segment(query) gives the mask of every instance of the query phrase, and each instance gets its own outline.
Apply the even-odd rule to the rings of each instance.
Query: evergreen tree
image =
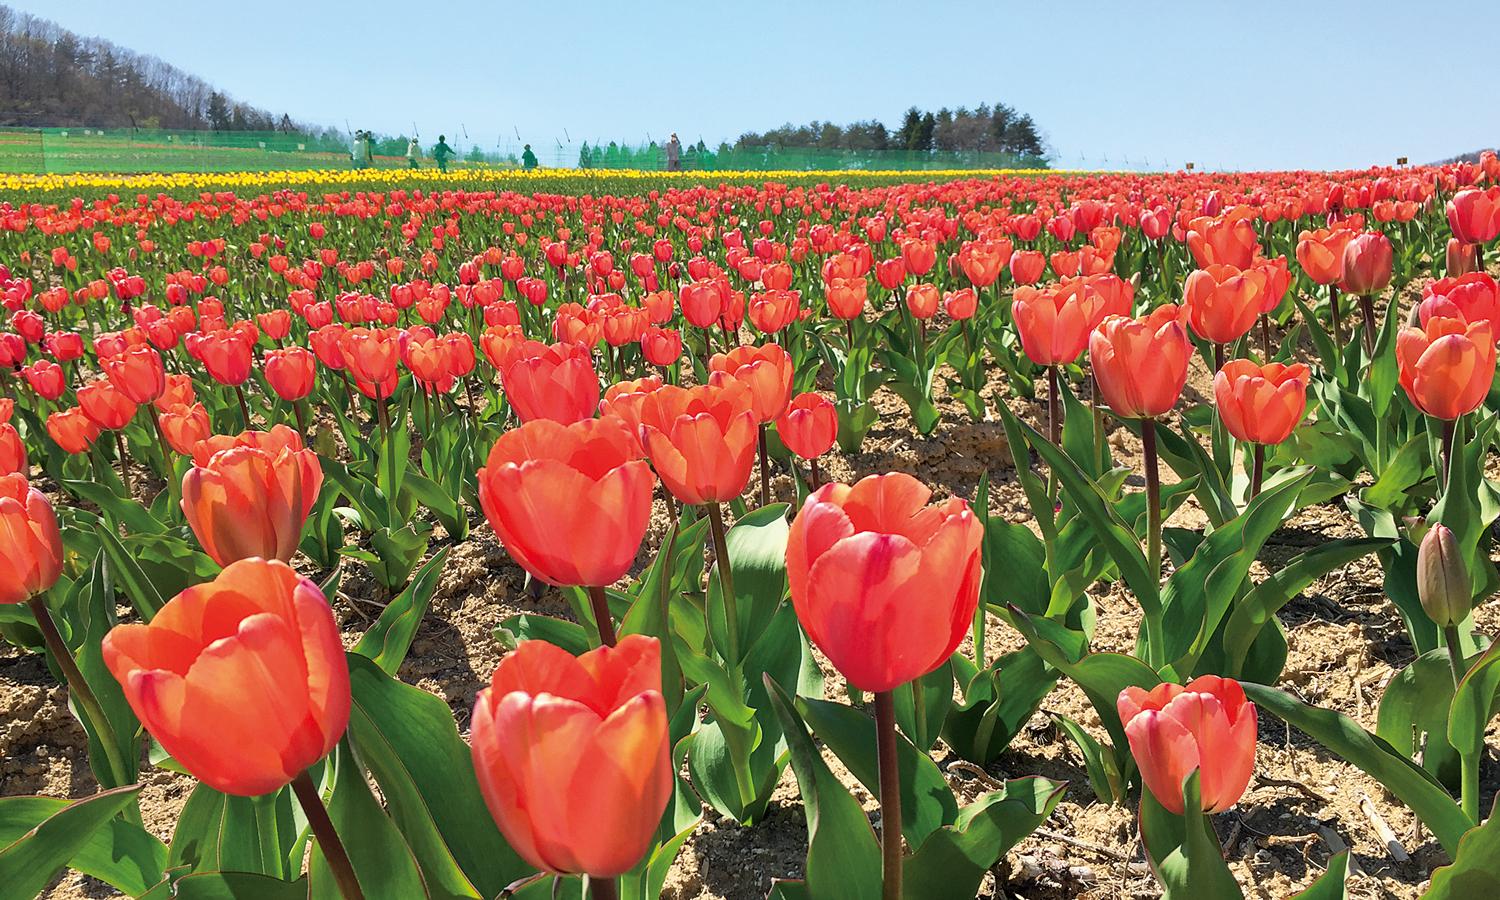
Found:
[[[917,107],[913,106],[906,111],[902,124],[896,135],[896,143],[901,147],[908,150],[917,150],[916,144],[922,121],[922,113]]]
[[[933,113],[927,112],[922,117],[915,141],[912,149],[925,152],[933,149],[933,142],[936,125],[936,120]]]

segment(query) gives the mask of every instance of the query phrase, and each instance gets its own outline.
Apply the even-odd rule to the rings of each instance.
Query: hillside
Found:
[[[151,55],[134,52],[102,38],[83,36],[43,19],[0,5],[0,125],[34,127],[55,126],[128,127],[232,131],[255,130],[307,130],[285,116],[234,100],[205,81]]]

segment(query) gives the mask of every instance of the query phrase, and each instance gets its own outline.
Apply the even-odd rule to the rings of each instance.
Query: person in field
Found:
[[[420,169],[419,161],[421,156],[421,150],[420,143],[414,135],[409,141],[406,152],[406,158],[410,169]]]
[[[525,170],[532,170],[537,168],[538,164],[538,160],[529,144],[525,144],[522,156],[522,165]]]
[[[678,137],[676,133],[672,133],[665,147],[666,163],[666,170],[674,172],[681,170],[680,156],[681,146]]]
[[[440,135],[437,144],[434,146],[433,153],[434,160],[440,172],[446,173],[449,158],[456,155],[455,151],[446,142],[445,135]]]

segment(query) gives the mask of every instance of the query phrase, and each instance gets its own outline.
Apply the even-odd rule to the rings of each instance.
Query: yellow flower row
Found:
[[[0,176],[0,194],[71,191],[141,191],[265,189],[300,187],[398,187],[428,184],[479,185],[490,183],[521,185],[570,182],[629,181],[679,181],[692,182],[806,180],[856,181],[868,178],[923,180],[1069,174],[1080,174],[1070,170],[1003,169],[828,171],[725,171],[671,172],[617,169],[537,169],[528,171],[511,168],[471,167],[442,173],[431,169],[299,170],[216,173],[164,173],[133,175],[80,174],[21,174]]]

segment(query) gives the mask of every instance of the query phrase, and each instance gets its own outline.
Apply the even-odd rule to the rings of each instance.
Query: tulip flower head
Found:
[[[1268,363],[1262,366],[1251,360],[1237,359],[1227,362],[1214,378],[1213,387],[1215,402],[1225,427],[1237,440],[1266,445],[1274,445],[1286,440],[1302,419],[1306,405],[1306,393],[1311,374],[1305,364]]]
[[[478,694],[472,719],[471,741],[475,772],[486,804],[509,844],[530,864],[545,872],[614,878],[633,868],[649,849],[673,788],[667,713],[661,689],[660,646],[655,638],[630,634],[615,647],[599,647],[576,658],[560,648],[538,640],[525,641],[497,665],[489,686]]]
[[[1462,318],[1431,316],[1419,327],[1405,327],[1397,336],[1396,350],[1399,381],[1412,403],[1423,413],[1441,420],[1452,421],[1476,409],[1484,402],[1494,378],[1496,366],[1496,345],[1491,324],[1487,320],[1467,324]]]
[[[502,545],[532,576],[554,585],[605,587],[626,575],[636,556],[650,519],[654,480],[649,466],[641,458],[640,448],[622,420],[611,416],[565,424],[546,419],[536,419],[500,435],[478,475],[480,504]]]
[[[1205,674],[1184,685],[1164,683],[1149,691],[1133,686],[1122,690],[1117,700],[1118,713],[1146,787],[1161,806],[1178,816],[1184,812],[1183,785],[1195,770],[1199,773],[1203,812],[1216,813],[1229,809],[1241,798],[1253,773],[1257,732],[1256,712],[1237,681]]]
[[[183,478],[181,504],[185,517],[206,553],[222,566],[253,556],[289,562],[300,541],[303,525],[318,496],[323,476],[315,451],[304,449],[298,433],[280,424],[268,432],[247,431],[237,436],[203,440],[194,448],[195,464]]]
[[[887,691],[933,671],[949,658],[966,633],[978,604],[982,528],[966,502],[956,498],[927,506],[932,491],[908,474],[894,473],[866,477],[852,486],[831,482],[809,496],[791,526],[786,553],[788,580],[796,614],[812,641],[856,688],[873,692]]]
[[[120,685],[133,711],[157,742],[193,776],[217,791],[238,796],[256,796],[280,789],[331,751],[346,730],[351,704],[348,669],[337,623],[321,590],[281,561],[252,558],[232,563],[212,581],[193,586],[172,598],[148,624],[118,624],[102,640],[103,661]]]
[[[1155,418],[1166,414],[1175,406],[1184,385],[1192,346],[1180,321],[1181,311],[1177,306],[1160,306],[1147,316],[1137,319],[1113,316],[1105,320],[1090,336],[1090,360],[1102,395],[1114,414],[1123,418]]]
[[[62,541],[53,508],[43,493],[30,485],[23,474],[12,473],[0,475],[0,566],[0,604],[24,603],[34,596],[50,589],[60,577],[63,559]]]

